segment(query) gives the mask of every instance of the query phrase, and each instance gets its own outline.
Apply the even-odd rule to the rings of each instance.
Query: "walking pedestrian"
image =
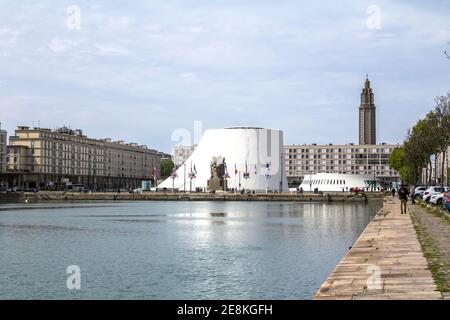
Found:
[[[396,189],[394,188],[392,188],[391,193],[392,193],[392,197],[395,198],[396,193]]]
[[[402,185],[399,190],[398,193],[399,198],[401,202],[401,214],[406,214],[407,212],[407,205],[408,195],[409,193],[407,187],[404,185]]]

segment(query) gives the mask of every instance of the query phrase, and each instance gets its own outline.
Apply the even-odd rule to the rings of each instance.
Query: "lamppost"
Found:
[[[177,177],[178,177],[175,167],[174,166],[173,171],[171,175],[172,181],[172,193],[174,193],[174,182]]]
[[[186,163],[184,163],[184,179],[183,188],[183,192],[186,193]]]
[[[248,165],[246,161],[245,166],[245,172],[243,174],[244,181],[246,181],[250,178],[250,174],[248,170]],[[256,174],[256,169],[255,171],[255,176]],[[247,185],[247,183],[243,183],[246,185]],[[244,188],[245,190],[245,185]]]
[[[284,165],[283,160],[283,155],[281,155],[280,158],[280,183],[279,190],[280,194],[282,193],[283,189],[283,182],[282,184],[283,178],[283,169]]]
[[[372,192],[375,192],[376,181],[375,178],[376,180],[375,175],[376,171],[375,170],[376,166],[374,166],[373,173],[373,182],[372,184],[373,188]]]
[[[310,192],[312,192],[312,174],[310,170],[309,185],[310,183]]]

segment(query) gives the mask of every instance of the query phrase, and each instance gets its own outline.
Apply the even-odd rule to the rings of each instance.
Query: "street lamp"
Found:
[[[309,179],[310,177],[309,181],[310,187],[310,192],[312,192],[312,174],[310,170],[310,176]]]
[[[283,186],[282,182],[283,180],[283,169],[284,165],[283,160],[283,155],[281,155],[280,158],[280,185],[279,190],[280,194],[281,194],[283,190],[282,186]]]

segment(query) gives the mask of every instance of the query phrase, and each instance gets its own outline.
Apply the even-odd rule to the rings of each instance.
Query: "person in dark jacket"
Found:
[[[401,214],[406,214],[407,212],[407,203],[409,192],[406,186],[404,185],[402,185],[399,190],[398,193],[399,198],[401,202]]]
[[[394,188],[393,187],[391,191],[392,193],[392,197],[395,198],[396,193],[396,189]]]

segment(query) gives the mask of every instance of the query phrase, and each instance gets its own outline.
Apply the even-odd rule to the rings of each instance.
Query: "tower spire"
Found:
[[[362,90],[361,97],[361,103],[359,109],[359,141],[360,145],[376,145],[376,108],[374,102],[374,95],[371,87],[369,78],[367,73],[366,78],[364,86]]]
[[[370,81],[368,77],[368,74],[366,74],[365,87],[365,89],[370,89]]]

